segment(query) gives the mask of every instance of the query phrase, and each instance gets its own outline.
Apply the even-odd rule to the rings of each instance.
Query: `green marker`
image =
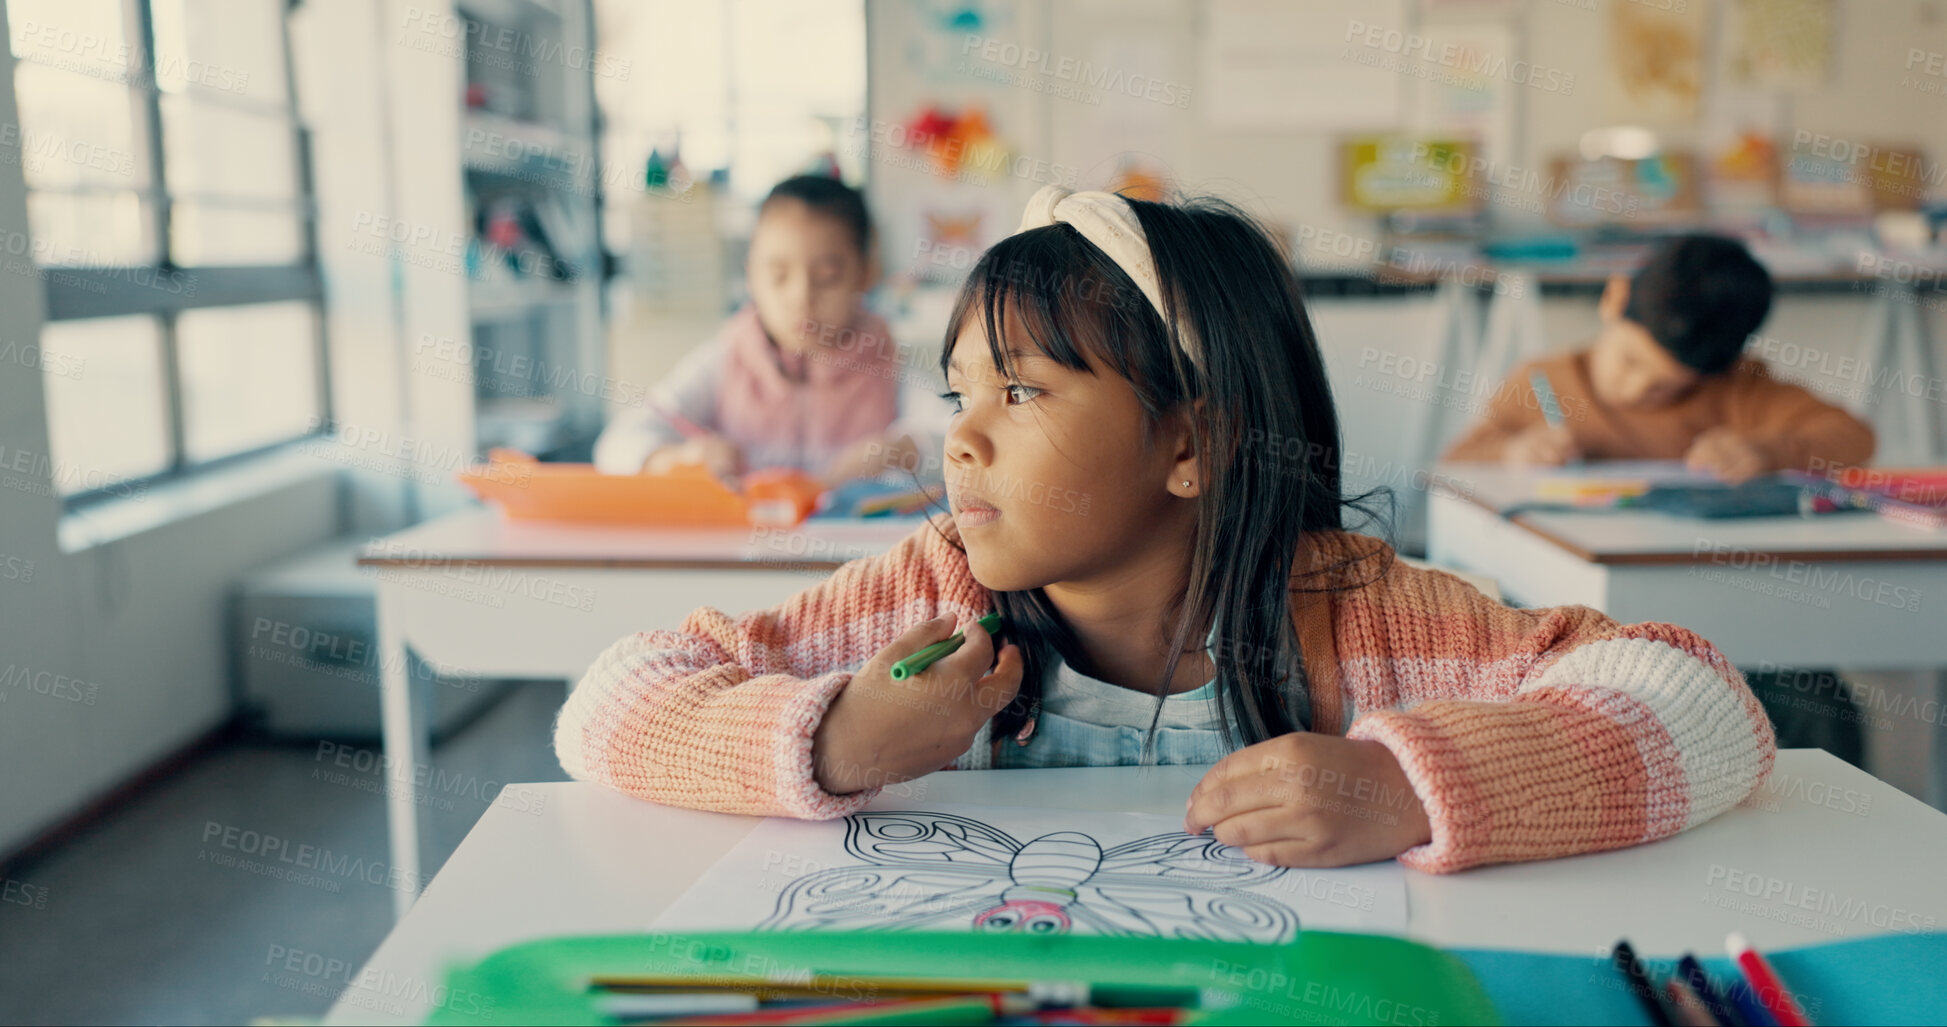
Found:
[[[896,681],[902,681],[922,672],[935,662],[957,651],[965,642],[964,631],[957,631],[946,639],[928,646],[897,662],[890,668],[890,677]],[[990,612],[978,618],[978,623],[991,634],[999,629],[1003,618],[996,612]]]

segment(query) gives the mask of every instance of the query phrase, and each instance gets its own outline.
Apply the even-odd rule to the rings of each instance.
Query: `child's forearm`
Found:
[[[1762,783],[1776,748],[1765,712],[1723,654],[1688,629],[1661,623],[1622,625],[1586,606],[1514,611],[1450,575],[1395,564],[1380,583],[1341,594],[1334,601],[1334,648],[1360,716],[1347,736],[1384,743],[1404,769],[1433,824],[1433,843],[1403,855],[1404,863],[1441,872],[1486,863],[1545,858],[1630,845],[1674,834],[1729,809]]]
[[[830,701],[850,676],[840,671],[804,680],[781,674],[752,676],[706,640],[674,632],[649,632],[623,639],[600,657],[571,694],[555,725],[555,749],[564,768],[575,779],[597,782],[649,801],[714,811],[813,818],[843,815],[865,800],[838,798],[819,789],[812,775],[812,738]]]
[[[1865,465],[1871,458],[1876,446],[1876,435],[1870,427],[1843,411],[1832,410],[1806,420],[1766,443],[1773,457],[1773,470],[1807,470],[1816,472]]]

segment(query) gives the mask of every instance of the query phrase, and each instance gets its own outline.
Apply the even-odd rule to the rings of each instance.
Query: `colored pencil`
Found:
[[[619,989],[673,988],[685,990],[785,989],[811,991],[828,995],[840,990],[855,991],[876,988],[885,991],[962,994],[1027,992],[1048,983],[1012,979],[908,977],[869,974],[807,973],[768,976],[725,974],[615,974],[597,975],[590,978],[591,988],[612,990]],[[1086,999],[1088,985],[1077,982],[1072,985]]]
[[[1175,1006],[1198,1007],[1204,994],[1197,988],[1160,985],[1094,984],[1079,981],[976,978],[939,978],[853,974],[806,973],[771,977],[723,974],[627,974],[591,976],[590,988],[623,992],[666,989],[689,992],[723,990],[789,997],[843,997],[847,995],[896,996],[905,997],[932,994],[1019,994],[1047,1007],[1071,1006],[1144,1007]]]
[[[1557,397],[1544,372],[1537,368],[1531,374],[1530,383],[1545,421],[1550,428],[1561,429],[1565,424],[1565,418],[1559,404]],[[1571,460],[1569,466],[1579,466],[1581,460]]]
[[[1672,1019],[1650,983],[1643,965],[1627,940],[1620,940],[1612,950],[1612,963],[1623,977],[1630,991],[1634,994],[1655,1027],[1674,1027]]]
[[[1764,957],[1751,946],[1747,938],[1740,932],[1734,932],[1726,939],[1726,947],[1733,961],[1741,970],[1755,995],[1781,1027],[1810,1027],[1810,1021],[1790,994],[1784,982]]]
[[[1714,1019],[1728,1027],[1745,1027],[1733,1006],[1692,953],[1685,953],[1678,962],[1677,973],[1704,1003]]]
[[[1733,969],[1734,980],[1725,990],[1726,997],[1731,1002],[1739,1017],[1750,1027],[1779,1027],[1776,1020],[1758,999],[1749,986]]]
[[[1560,428],[1565,424],[1565,420],[1558,404],[1556,396],[1544,372],[1537,368],[1531,374],[1530,383],[1536,397],[1540,411],[1547,425],[1552,428]]]
[[[817,1025],[834,1024],[884,1025],[925,1024],[988,1024],[1001,1016],[1031,1014],[1036,1008],[1033,1001],[1020,994],[974,994],[898,999],[874,1002],[844,1003],[822,1007],[661,1020],[663,1024],[706,1025],[779,1025]]]
[[[1681,977],[1673,975],[1665,980],[1663,990],[1674,1021],[1681,1027],[1723,1027],[1697,995]]]
[[[713,433],[685,417],[660,404],[654,397],[645,393],[643,399],[650,410],[665,420],[686,439],[690,439],[709,435]]]
[[[596,1008],[606,1016],[627,1020],[754,1012],[760,1008],[759,998],[750,995],[720,991],[703,992],[669,992],[650,994],[610,994],[599,996],[596,1001]]]
[[[1035,1022],[1048,1025],[1076,1025],[1080,1027],[1173,1027],[1186,1023],[1196,1011],[1177,1007],[1127,1008],[1105,1008],[1093,1006],[1043,1010],[1030,1015]]]

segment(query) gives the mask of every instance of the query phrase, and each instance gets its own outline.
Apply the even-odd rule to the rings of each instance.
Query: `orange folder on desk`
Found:
[[[794,469],[766,469],[745,475],[741,494],[727,488],[701,466],[684,466],[665,474],[606,475],[588,464],[542,463],[523,453],[496,449],[487,464],[460,473],[459,481],[481,498],[500,506],[510,518],[622,525],[663,525],[693,527],[797,526],[815,510],[824,490],[812,476]]]

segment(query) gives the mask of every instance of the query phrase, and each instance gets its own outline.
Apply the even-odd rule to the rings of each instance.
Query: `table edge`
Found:
[[[1435,475],[1430,484],[1430,491],[1449,498],[1464,501],[1543,540],[1547,541],[1587,562],[1605,565],[1682,565],[1702,562],[1695,551],[1594,552],[1527,521],[1525,514],[1505,518],[1498,507],[1469,490],[1452,487],[1447,480]],[[1947,547],[1922,549],[1767,549],[1747,548],[1740,551],[1747,556],[1825,562],[1947,561]]]

